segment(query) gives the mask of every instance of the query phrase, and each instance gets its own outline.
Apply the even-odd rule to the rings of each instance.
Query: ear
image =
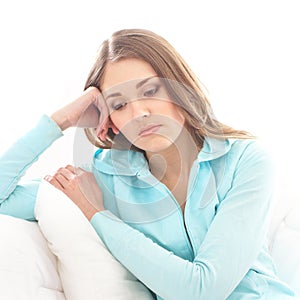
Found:
[[[109,122],[109,128],[111,128],[114,134],[118,134],[119,132],[119,130],[110,119]]]

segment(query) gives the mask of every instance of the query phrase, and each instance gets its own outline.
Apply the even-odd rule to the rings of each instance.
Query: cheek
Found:
[[[177,109],[177,119],[180,124],[183,125],[185,124],[185,118],[183,114],[179,111]]]
[[[114,113],[112,113],[110,117],[111,121],[114,125],[127,139],[131,141],[136,138],[135,135],[135,131],[134,129],[135,127],[132,121],[126,113],[116,112]]]
[[[180,109],[175,105],[171,103],[170,103],[169,107],[168,105],[166,112],[167,111],[172,119],[182,125],[186,124],[185,123],[185,118],[183,114]]]
[[[110,117],[111,121],[117,128],[117,129],[122,130],[122,126],[123,128],[125,123],[125,118],[121,115],[117,113],[111,113]]]

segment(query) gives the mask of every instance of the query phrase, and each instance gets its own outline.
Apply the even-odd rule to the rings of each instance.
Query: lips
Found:
[[[145,127],[140,131],[138,135],[141,137],[147,136],[152,134],[159,130],[161,126],[162,125],[150,125]]]

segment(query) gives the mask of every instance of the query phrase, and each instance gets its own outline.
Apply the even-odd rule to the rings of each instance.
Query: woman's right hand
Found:
[[[62,130],[72,127],[96,128],[96,134],[104,141],[106,138],[106,134],[108,130],[109,124],[109,116],[107,107],[104,99],[102,95],[99,90],[95,87],[90,87],[85,90],[81,96],[69,104],[60,109],[52,114],[51,118],[55,121]]]
[[[72,200],[80,209],[89,220],[91,219],[96,212],[104,210],[102,192],[93,174],[84,170],[80,168],[76,168],[73,166],[69,165],[58,169],[56,173],[52,176],[47,174],[44,179],[55,187],[60,190]]]

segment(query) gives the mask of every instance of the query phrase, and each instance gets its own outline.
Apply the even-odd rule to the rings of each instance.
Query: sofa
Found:
[[[39,191],[35,212],[37,222],[31,222],[0,214],[0,238],[1,242],[0,253],[0,280],[1,284],[0,299],[11,300],[64,300],[68,299],[75,300],[111,299],[116,300],[142,299],[150,300],[154,298],[149,290],[111,256],[79,209],[63,194],[47,183],[43,182]],[[277,200],[274,210],[268,238],[270,251],[277,267],[279,276],[291,286],[300,294],[300,198],[295,197],[290,201]]]
[[[293,189],[281,189],[278,193],[272,216],[269,233],[269,246],[270,252],[274,260],[280,278],[281,278],[295,289],[297,295],[300,295],[300,197],[299,193],[291,191]]]

